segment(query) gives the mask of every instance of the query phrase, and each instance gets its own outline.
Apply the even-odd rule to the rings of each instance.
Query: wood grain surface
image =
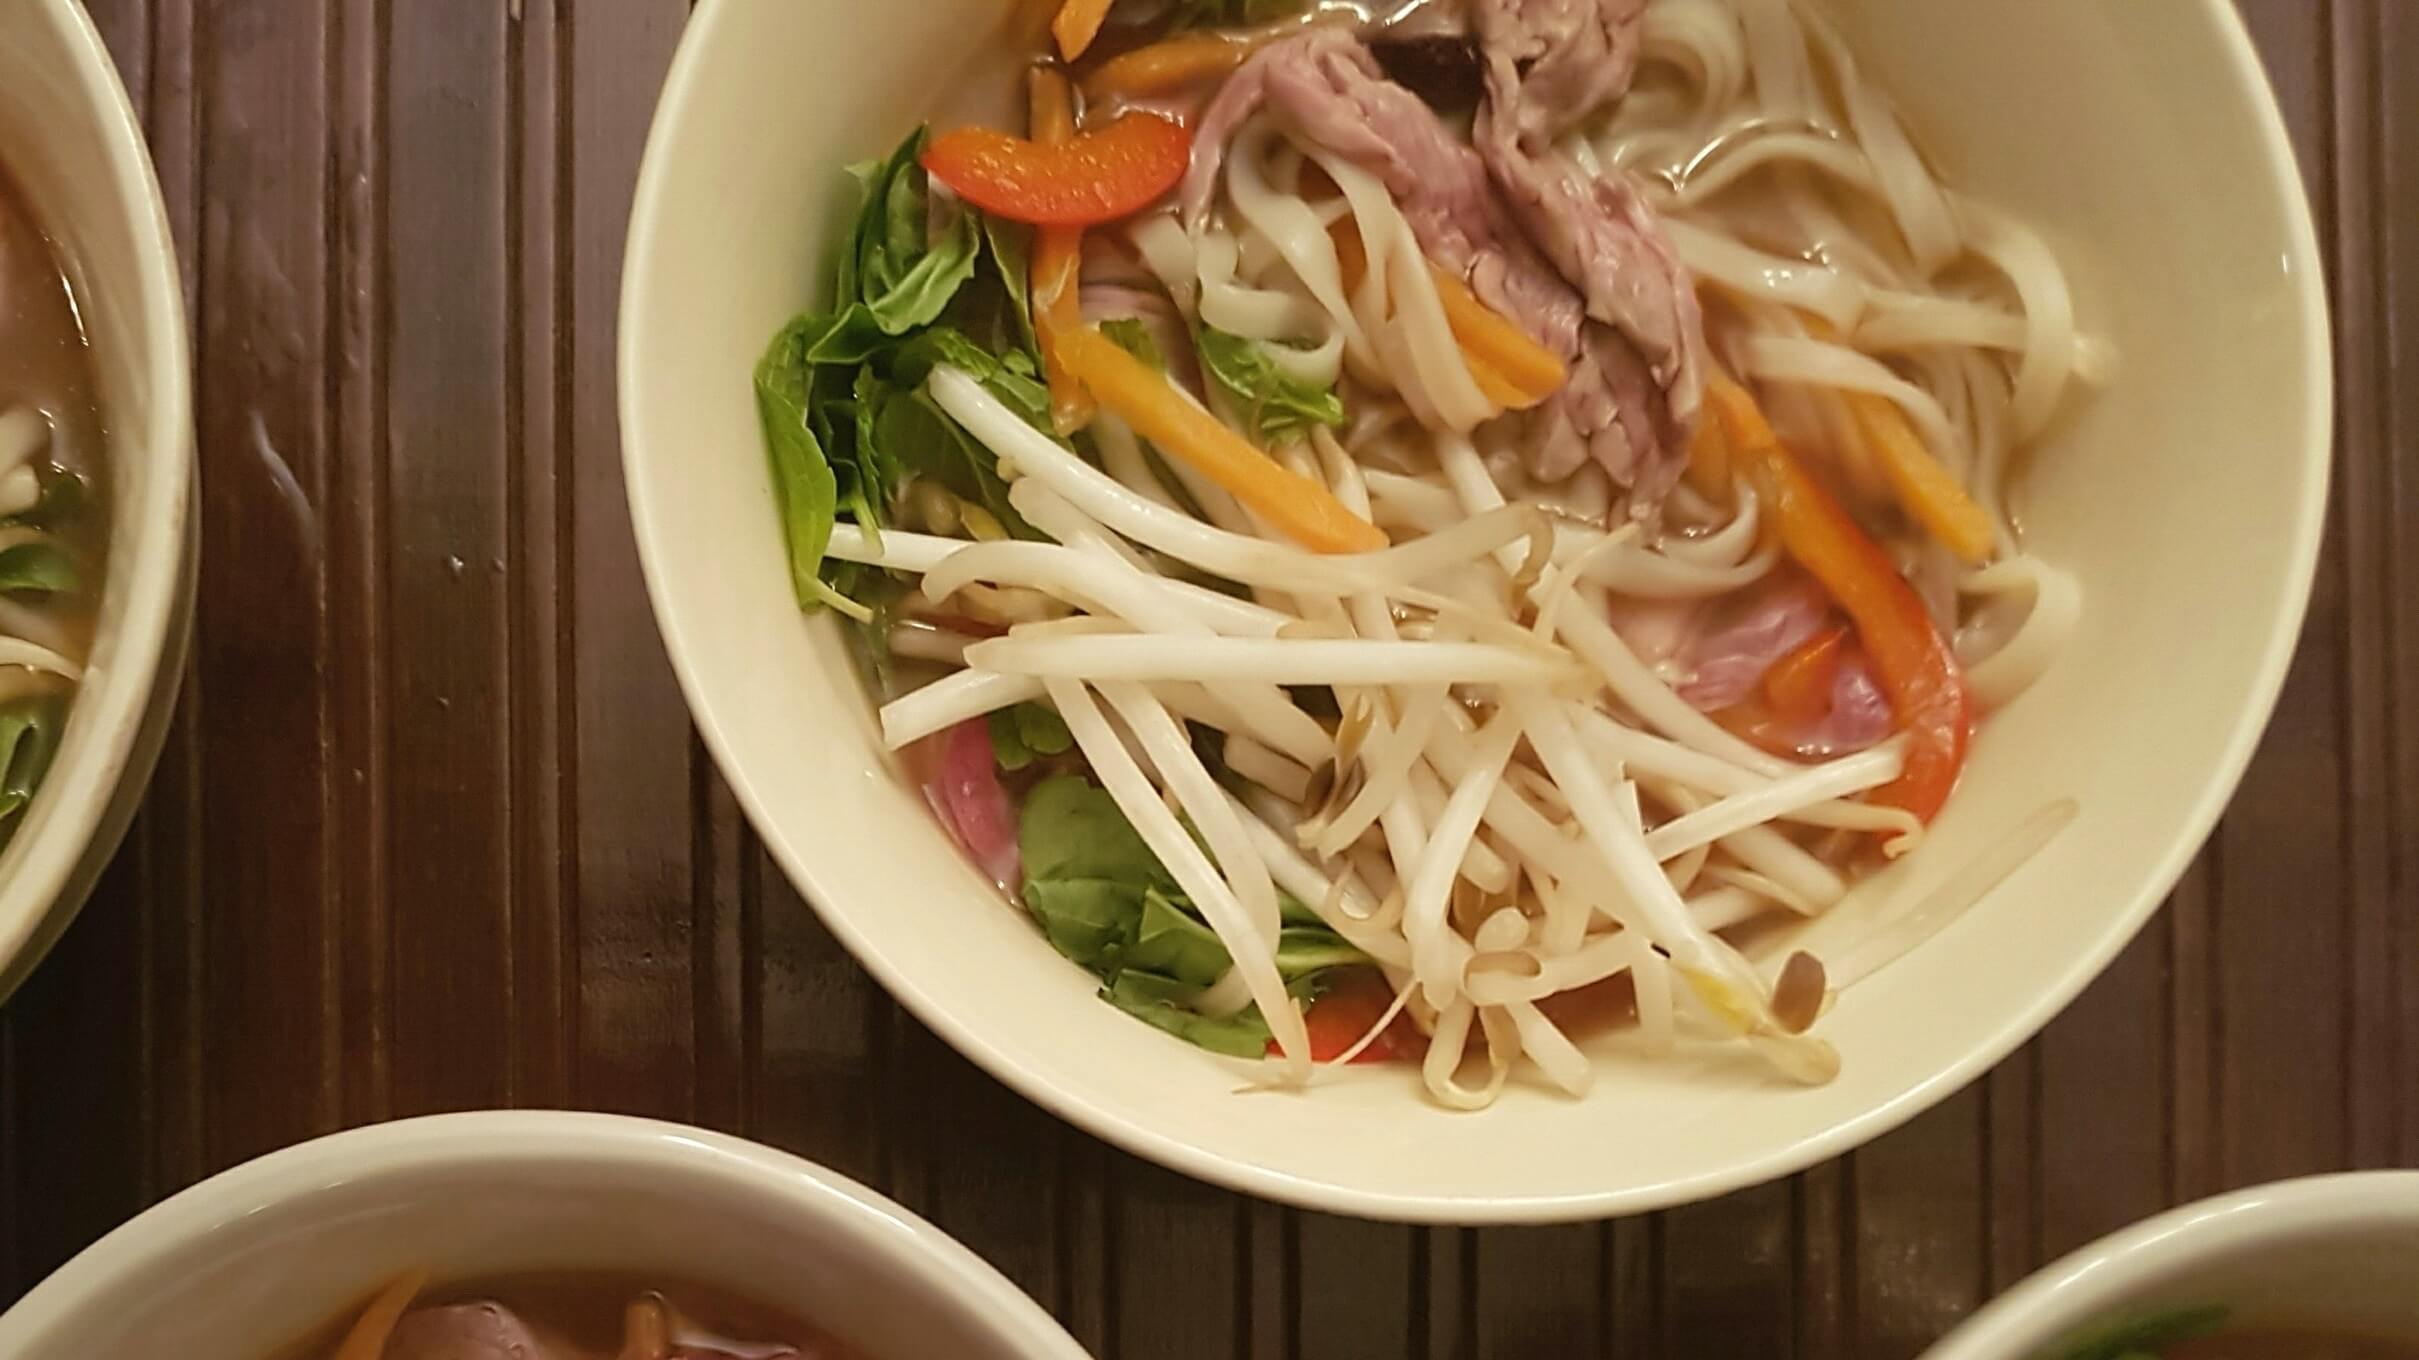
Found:
[[[204,545],[197,639],[179,721],[140,822],[84,918],[0,1019],[0,1297],[11,1298],[142,1206],[237,1160],[356,1122],[510,1102],[642,1112],[732,1129],[855,1173],[937,1220],[1058,1312],[1095,1353],[1116,1357],[1909,1356],[2039,1262],[2163,1206],[2231,1186],[2320,1169],[2419,1161],[2419,385],[2396,389],[2419,323],[2419,5],[2400,0],[2243,0],[2300,150],[2336,287],[2343,397],[2333,525],[2303,646],[2274,726],[2221,830],[2155,923],[2090,992],[2019,1056],[1900,1132],[1795,1179],[1653,1218],[1544,1230],[1413,1230],[1290,1212],[1207,1188],[1105,1148],[1011,1095],[898,1012],[817,923],[761,851],[692,734],[645,604],[621,495],[612,358],[620,252],[639,147],[687,9],[683,0],[90,0],[147,121],[184,260],[198,347]]]

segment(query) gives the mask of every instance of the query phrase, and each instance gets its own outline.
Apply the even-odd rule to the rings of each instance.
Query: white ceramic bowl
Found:
[[[2317,1177],[2256,1187],[2182,1207],[2090,1245],[2039,1272],[1988,1306],[1927,1354],[1926,1360],[2055,1360],[2063,1347],[2118,1323],[2184,1309],[2224,1305],[2235,1322],[2319,1328],[2401,1339],[2419,1339],[2419,1172],[2372,1172]]]
[[[99,36],[76,0],[14,0],[0,7],[0,162],[26,194],[40,226],[61,247],[92,346],[112,483],[110,559],[93,654],[56,761],[0,864],[0,999],[12,991],[65,927],[124,833],[152,769],[174,702],[191,602],[193,454],[188,347],[176,255],[141,130]]]
[[[1118,1014],[963,862],[881,753],[868,706],[831,619],[801,619],[790,599],[749,376],[763,345],[790,313],[820,299],[822,262],[845,203],[841,164],[889,148],[925,107],[1005,63],[998,1],[713,0],[699,7],[670,78],[641,178],[622,301],[621,389],[628,487],[655,610],[704,737],[769,846],[847,947],[920,1019],[1003,1080],[1084,1128],[1185,1172],[1262,1195],[1365,1216],[1472,1222],[1567,1219],[1639,1211],[1715,1194],[1800,1169],[1892,1128],[1966,1083],[2031,1035],[2094,976],[2153,912],[2215,820],[2252,750],[2292,651],[2320,540],[2331,408],[2319,258],[2289,149],[2247,36],[2226,0],[2111,5],[2102,0],[1849,0],[1844,19],[1954,179],[2038,222],[2070,257],[2088,325],[2121,349],[2122,377],[2041,454],[2023,497],[2034,546],[2079,574],[2091,597],[2084,627],[2058,670],[1982,734],[1965,787],[1922,855],[1924,872],[1945,873],[2057,798],[2079,799],[2079,819],[1979,907],[1842,997],[1823,1029],[1846,1058],[1840,1079],[1820,1089],[1784,1089],[1745,1069],[1613,1068],[1586,1101],[1520,1088],[1483,1116],[1434,1109],[1402,1073],[1365,1074],[1305,1096],[1237,1095],[1233,1070]]]
[[[702,1130],[617,1116],[549,1112],[492,1112],[435,1116],[349,1131],[277,1152],[208,1180],[147,1211],[80,1254],[0,1318],[0,1356],[177,1356],[181,1360],[259,1360],[352,1307],[402,1271],[425,1267],[440,1281],[534,1271],[632,1272],[708,1286],[786,1309],[857,1346],[873,1359],[948,1356],[976,1360],[1082,1360],[1084,1353],[1038,1306],[972,1253],[890,1201],[844,1178],[778,1151]]]

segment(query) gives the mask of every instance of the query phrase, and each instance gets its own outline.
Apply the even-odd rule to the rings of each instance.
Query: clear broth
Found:
[[[515,1315],[548,1350],[528,1360],[616,1360],[621,1353],[625,1314],[631,1302],[653,1296],[668,1302],[689,1324],[738,1347],[737,1354],[755,1354],[767,1347],[790,1346],[801,1360],[866,1360],[863,1353],[787,1312],[706,1287],[638,1275],[607,1272],[565,1272],[501,1276],[437,1286],[425,1291],[406,1314],[461,1305],[499,1304]],[[358,1304],[296,1344],[274,1353],[277,1360],[328,1360],[361,1311]],[[490,1360],[486,1351],[424,1350],[403,1351],[391,1344],[386,1354],[416,1360]]]
[[[34,454],[29,465],[47,489],[73,478],[68,495],[42,501],[39,530],[16,521],[0,526],[0,548],[37,537],[61,550],[72,567],[78,584],[70,591],[0,593],[0,634],[28,639],[81,664],[91,652],[99,591],[105,578],[108,522],[105,430],[87,335],[61,252],[42,230],[31,201],[5,172],[0,172],[0,415],[24,409],[39,413],[50,428],[47,445]],[[27,700],[57,700],[73,691],[70,681],[22,666],[0,666],[0,705]],[[0,843],[15,829],[13,809],[0,826]]]

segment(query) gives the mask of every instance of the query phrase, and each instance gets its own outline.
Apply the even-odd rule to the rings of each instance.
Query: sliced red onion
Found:
[[[999,778],[986,718],[963,721],[944,735],[936,778],[926,791],[944,821],[979,867],[1006,890],[1016,892],[1021,879],[1015,807]]]

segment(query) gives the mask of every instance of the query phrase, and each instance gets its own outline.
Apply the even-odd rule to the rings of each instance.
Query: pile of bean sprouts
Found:
[[[1375,178],[1259,118],[1229,148],[1216,208],[1197,224],[1158,214],[1131,228],[1133,252],[1185,317],[1266,343],[1303,378],[1346,384],[1353,420],[1271,452],[1392,533],[1391,550],[1329,557],[1296,548],[1183,465],[1158,463],[1112,418],[1097,421],[1098,467],[1031,427],[960,370],[935,371],[930,395],[998,460],[1016,510],[1053,541],[976,541],[839,525],[831,555],[915,576],[933,603],[971,589],[1051,601],[998,638],[917,636],[912,650],[956,667],[880,710],[894,749],[1017,702],[1055,706],[1093,773],[1231,952],[1234,969],[1199,1002],[1213,1015],[1256,1003],[1283,1054],[1274,1075],[1297,1084],[1313,1075],[1305,1024],[1275,965],[1281,892],[1298,899],[1381,967],[1431,1041],[1421,1072],[1434,1099],[1455,1109],[1487,1106],[1523,1060],[1560,1091],[1585,1094],[1595,1065],[1538,1003],[1626,973],[1647,1051],[1701,1041],[1744,1044],[1792,1079],[1828,1081],[1841,1059],[1811,1028],[1831,996],[1822,965],[1804,954],[1755,965],[1730,940],[1739,926],[1822,915],[1846,898],[1861,864],[1916,848],[1924,831],[1908,814],[1859,799],[1900,775],[1901,742],[1816,764],[1770,755],[1693,708],[1611,620],[1637,603],[1710,600],[1754,586],[1779,562],[1749,494],[1723,507],[1682,488],[1652,530],[1615,514],[1616,490],[1597,470],[1536,486],[1461,356],[1411,226]],[[2024,553],[2003,489],[2016,460],[2110,359],[2082,334],[2057,259],[2024,225],[1937,182],[1892,109],[1827,22],[1787,0],[1656,0],[1640,80],[1609,121],[1566,149],[1593,170],[1639,177],[1690,268],[1720,295],[1733,322],[1715,338],[1724,362],[1761,387],[1783,432],[1820,435],[1827,391],[1871,391],[1892,401],[1998,524],[1995,560],[1974,570],[1914,534],[1892,546],[1957,645],[1984,710],[2012,701],[2057,656],[2082,604],[2070,577]],[[1349,287],[1329,229],[1344,214],[1355,221],[1369,262]],[[1203,761],[1187,728],[1214,731],[1232,784]],[[1336,721],[1305,710],[1302,688],[1331,691]],[[1343,192],[1306,194],[1314,167]]]

